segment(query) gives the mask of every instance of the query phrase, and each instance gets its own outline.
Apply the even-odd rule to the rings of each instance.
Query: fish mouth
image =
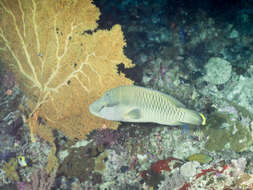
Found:
[[[93,103],[89,106],[89,109],[90,113],[91,113],[96,116],[99,116],[99,114],[105,106],[104,104],[103,106],[103,104],[99,106],[95,104],[98,104],[95,102]]]
[[[91,104],[89,107],[90,114],[91,112],[94,116],[95,114],[95,109],[96,111],[94,104]]]

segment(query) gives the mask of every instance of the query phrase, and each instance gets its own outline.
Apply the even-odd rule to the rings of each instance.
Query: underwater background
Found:
[[[0,0],[0,190],[161,190],[253,190],[253,0],[247,0],[133,0]],[[190,109],[203,114],[207,120],[205,126],[196,126],[187,124],[174,126],[162,125],[155,123],[120,122],[110,121],[92,115],[88,107],[110,89],[126,85],[136,85],[156,90],[172,96]]]

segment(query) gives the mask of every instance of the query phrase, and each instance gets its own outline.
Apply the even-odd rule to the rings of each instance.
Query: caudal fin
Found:
[[[182,121],[184,123],[195,125],[205,125],[206,123],[206,119],[204,115],[195,111],[183,108],[181,108],[184,112],[184,114],[185,112],[184,117]]]

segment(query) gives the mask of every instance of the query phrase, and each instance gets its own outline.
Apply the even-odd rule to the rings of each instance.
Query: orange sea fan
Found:
[[[107,90],[122,85],[128,85],[134,83],[122,74],[117,74],[117,64],[123,63],[126,67],[130,67],[134,66],[128,58],[124,55],[123,48],[126,45],[123,34],[119,25],[115,25],[111,30],[100,30],[94,31],[97,27],[97,21],[100,15],[99,9],[93,4],[91,0],[74,0],[70,1],[62,0],[0,0],[0,58],[15,74],[21,88],[27,97],[28,101],[27,103],[30,113],[28,120],[39,118],[43,120],[43,124],[55,129],[59,129],[72,139],[76,138],[81,139],[93,129],[100,128],[105,124],[110,128],[116,128],[118,124],[115,122],[107,121],[97,118],[89,113],[88,106],[99,97]],[[33,124],[32,131],[37,131],[33,129],[42,124],[36,121],[31,122],[28,122]],[[32,116],[37,113],[36,117]],[[88,33],[85,31],[92,31]]]

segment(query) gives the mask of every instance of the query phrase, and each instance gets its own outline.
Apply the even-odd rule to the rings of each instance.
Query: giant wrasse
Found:
[[[119,86],[121,87],[114,88],[104,93],[105,94],[89,106],[90,111],[93,115],[109,120],[119,121],[126,122],[150,122],[157,123],[165,125],[181,125],[186,124],[201,125],[205,125],[206,120],[203,114],[197,112],[186,108],[183,104],[171,96],[161,92],[154,90],[142,87],[136,86]]]

